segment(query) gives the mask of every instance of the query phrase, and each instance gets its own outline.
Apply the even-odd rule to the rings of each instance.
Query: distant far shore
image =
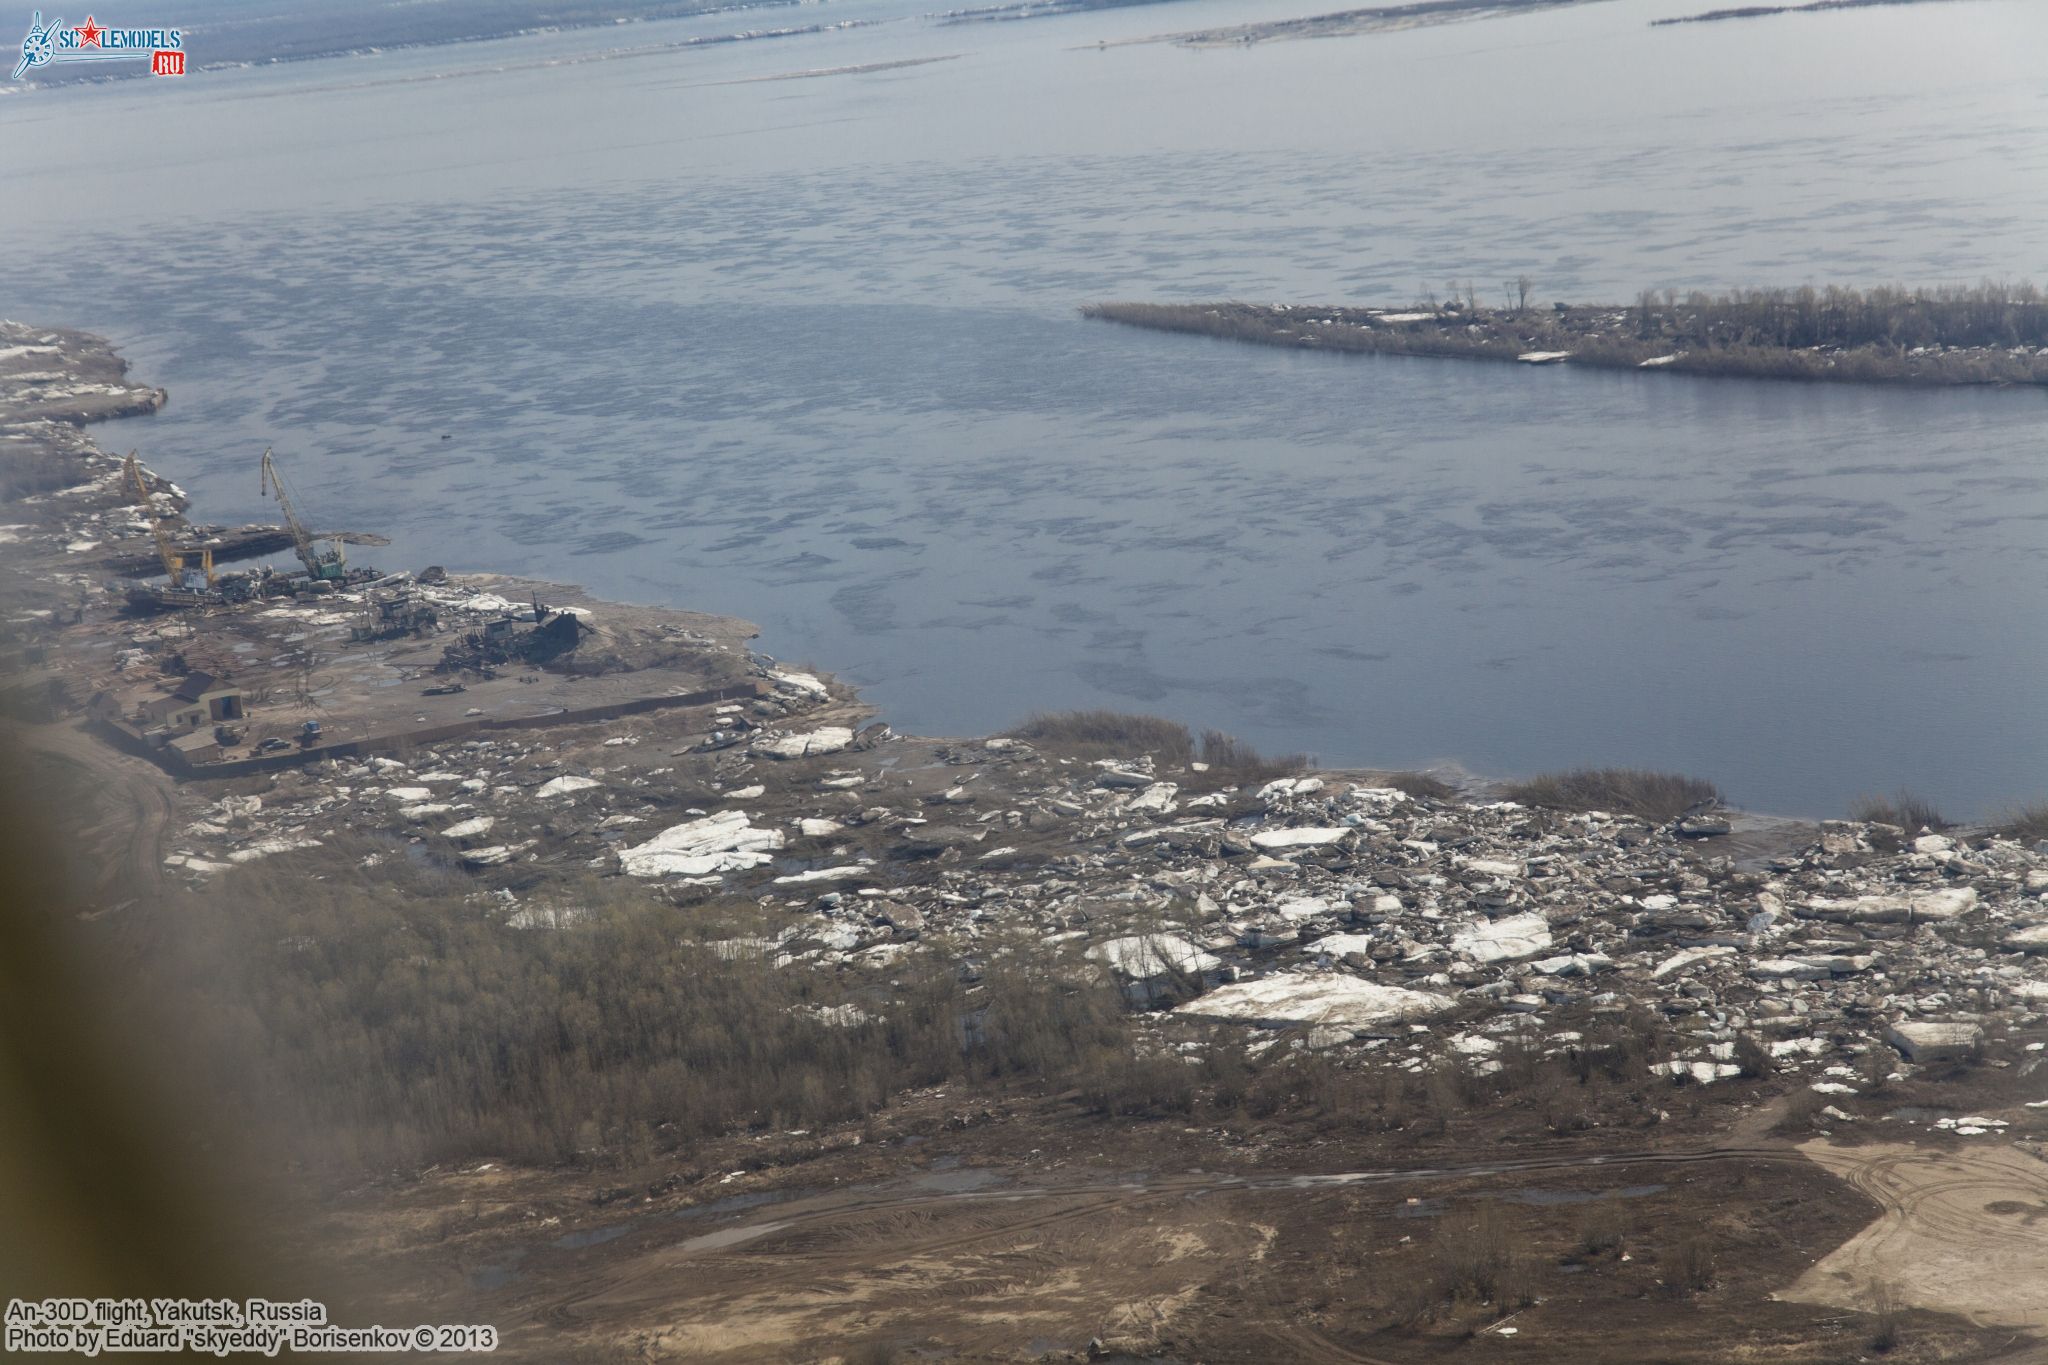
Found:
[[[1512,361],[1770,379],[1917,385],[2048,385],[2048,298],[2032,285],[1987,284],[1976,288],[1751,290],[1719,294],[1644,293],[1633,305],[1530,303],[1523,281],[1508,285],[1502,307],[1485,306],[1477,296],[1391,308],[1298,304],[1102,302],[1082,307],[1084,317],[1155,329],[1297,348]]]

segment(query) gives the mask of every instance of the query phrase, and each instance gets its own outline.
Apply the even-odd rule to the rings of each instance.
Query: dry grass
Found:
[[[13,502],[32,495],[47,493],[79,483],[82,477],[80,463],[71,454],[31,448],[26,451],[11,451],[6,462],[0,465],[0,502]]]
[[[1195,759],[1196,745],[1192,732],[1183,724],[1157,716],[1095,709],[1050,713],[1035,713],[1006,735],[1074,758],[1133,758],[1147,753],[1160,762],[1185,764]]]
[[[1619,1255],[1628,1241],[1622,1208],[1612,1200],[1601,1199],[1588,1204],[1580,1218],[1577,1236],[1577,1251],[1584,1257]]]
[[[1204,730],[1200,742],[1201,761],[1209,765],[1212,776],[1242,783],[1260,782],[1300,773],[1313,766],[1313,758],[1300,752],[1268,757],[1251,745],[1221,731]]]
[[[1261,781],[1297,773],[1313,766],[1313,759],[1302,753],[1266,756],[1251,745],[1222,731],[1204,730],[1198,741],[1187,725],[1159,716],[1092,709],[1052,713],[1034,713],[1022,724],[1007,732],[1008,737],[1023,740],[1063,756],[1082,759],[1131,759],[1147,754],[1161,765],[1184,765],[1200,760],[1208,765],[1218,780],[1237,782]]]
[[[1785,1096],[1778,1118],[1771,1130],[1774,1135],[1802,1138],[1811,1137],[1816,1127],[1821,1126],[1820,1111],[1828,1105],[1827,1096],[1802,1087],[1791,1091]]]
[[[1930,801],[1902,788],[1890,796],[1861,796],[1850,804],[1850,818],[1860,822],[1892,825],[1913,833],[1925,829],[1937,831],[1950,828],[1950,824]]]
[[[772,931],[757,905],[737,899],[680,909],[639,888],[596,883],[565,889],[560,904],[581,912],[546,931],[514,928],[471,888],[426,872],[312,882],[251,871],[223,878],[203,896],[175,896],[125,925],[135,943],[104,941],[109,952],[149,953],[149,989],[134,992],[135,1029],[158,1016],[180,1020],[157,1063],[164,1074],[317,1175],[338,1177],[485,1156],[539,1164],[646,1156],[739,1128],[814,1129],[872,1114],[903,1089],[942,1082],[1071,1084],[1075,1078],[1112,1074],[1127,1093],[1169,1108],[1176,1097],[1133,1056],[1121,997],[1107,977],[1053,960],[990,969],[970,990],[950,962],[903,967],[889,997],[854,992],[831,974],[777,968],[762,955],[722,951],[717,939],[761,939]],[[847,1022],[819,1014],[845,1004],[860,1012]]]
[[[1457,795],[1457,788],[1427,773],[1414,771],[1372,772],[1368,777],[1373,785],[1397,789],[1414,798],[1441,801],[1453,800]]]
[[[2001,825],[1999,831],[2023,843],[2031,844],[2043,840],[2048,840],[2048,802],[2036,802],[2019,808],[2011,813]]]
[[[1776,1062],[1769,1050],[1754,1033],[1744,1032],[1736,1040],[1734,1058],[1744,1078],[1759,1078],[1774,1075],[1777,1069]]]
[[[1874,1320],[1871,1349],[1880,1353],[1888,1353],[1899,1345],[1901,1340],[1900,1323],[1901,1306],[1888,1285],[1881,1282],[1873,1282],[1870,1293],[1871,1311]]]
[[[1447,1219],[1438,1227],[1429,1269],[1410,1313],[1419,1321],[1464,1301],[1488,1305],[1500,1316],[1532,1302],[1530,1268],[1527,1256],[1517,1247],[1505,1217],[1496,1205],[1484,1205],[1465,1218]]]
[[[1679,1242],[1667,1258],[1665,1283],[1676,1292],[1687,1294],[1702,1292],[1711,1288],[1719,1277],[1718,1256],[1713,1246],[1703,1237],[1691,1236]]]
[[[1575,811],[1601,810],[1631,815],[1657,822],[1672,820],[1697,803],[1720,798],[1716,786],[1702,779],[1637,769],[1582,769],[1543,775],[1507,787],[1507,798],[1525,805]]]

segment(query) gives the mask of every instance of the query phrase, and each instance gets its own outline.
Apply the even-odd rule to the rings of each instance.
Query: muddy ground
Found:
[[[1879,1357],[1872,1285],[1904,1276],[1890,1360],[2021,1360],[2040,1356],[2015,1314],[2039,1325],[2040,1240],[2028,1219],[2048,1194],[2048,1165],[2002,1148],[1796,1145],[1771,1131],[1776,1107],[1734,1098],[1625,1141],[1505,1145],[1487,1142],[1488,1115],[1472,1114],[1455,1139],[1427,1143],[1284,1123],[1188,1127],[1175,1120],[1104,1122],[1053,1096],[963,1104],[927,1092],[857,1130],[748,1140],[631,1170],[575,1176],[479,1166],[355,1193],[318,1214],[365,1311],[499,1324],[511,1360],[1069,1360],[1089,1354],[1181,1361],[1430,1361],[1460,1359],[1837,1361]],[[1490,1227],[1534,1301],[1506,1317],[1470,1301],[1427,1303],[1454,1239]],[[1928,1310],[1950,1281],[1921,1273],[1929,1254],[1979,1267],[1975,1294],[1957,1315]],[[2030,1260],[1972,1262],[1984,1237],[2022,1243]],[[1934,1221],[1920,1170],[1939,1173],[1948,1203]],[[1911,1246],[1867,1249],[1904,1220],[1916,1226]]]

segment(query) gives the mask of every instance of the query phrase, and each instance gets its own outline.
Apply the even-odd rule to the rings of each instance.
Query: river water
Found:
[[[1541,298],[1631,298],[1641,287],[2048,279],[2048,6],[1993,0],[1650,29],[1706,0],[1632,0],[1392,34],[1202,51],[1121,39],[1336,7],[1296,0],[1203,0],[1012,23],[937,24],[906,0],[834,3],[0,98],[0,310],[110,334],[173,403],[102,435],[179,479],[208,519],[262,518],[255,457],[271,442],[320,522],[389,533],[380,564],[513,571],[759,621],[765,651],[840,671],[910,731],[982,733],[1038,708],[1102,705],[1164,713],[1338,764],[1458,762],[1505,775],[1593,761],[1692,771],[1752,808],[1837,814],[1855,793],[1911,786],[1961,816],[2048,794],[2048,475],[2043,394],[1813,387],[1284,352],[1084,323],[1074,309],[1100,297],[1402,302],[1471,278],[1488,298],[1525,273]],[[857,19],[858,28],[690,48],[689,37]],[[946,59],[881,71],[767,79],[914,58]]]

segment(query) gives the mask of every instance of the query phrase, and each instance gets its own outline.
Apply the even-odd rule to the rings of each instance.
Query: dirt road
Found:
[[[1808,1157],[1881,1203],[1885,1212],[1864,1231],[1824,1259],[1781,1296],[1785,1300],[1869,1310],[1874,1285],[1884,1284],[1902,1304],[1958,1314],[1980,1325],[2048,1334],[2048,1164],[1999,1141],[1987,1140],[1980,1145],[1943,1151],[1899,1145],[1838,1146],[1819,1140],[1799,1148]]]
[[[13,727],[9,733],[32,755],[60,766],[71,780],[65,784],[82,804],[77,825],[66,822],[98,856],[78,860],[98,882],[79,888],[93,905],[108,906],[129,898],[161,895],[164,888],[163,865],[166,835],[175,811],[175,786],[166,774],[152,764],[121,754],[70,722]]]
[[[705,1218],[701,1233],[673,1224],[649,1238],[646,1222],[601,1231],[618,1242],[574,1273],[554,1272],[519,1299],[534,1341],[597,1336],[651,1359],[780,1358],[805,1344],[859,1339],[944,1312],[948,1345],[972,1358],[1007,1358],[1022,1343],[1075,1345],[1075,1323],[1107,1324],[1107,1334],[1143,1344],[1167,1341],[1227,1295],[1271,1358],[1386,1365],[1380,1358],[1341,1342],[1293,1304],[1302,1280],[1315,1278],[1314,1235],[1335,1236],[1344,1201],[1370,1190],[1381,1207],[1401,1205],[1406,1194],[1465,1187],[1476,1181],[1614,1170],[1616,1186],[1681,1178],[1686,1168],[1742,1163],[1808,1163],[1792,1146],[1759,1144],[1691,1151],[1594,1154],[1428,1168],[1246,1177],[1195,1172],[1103,1182],[1013,1184],[988,1168],[926,1173],[904,1184],[811,1193],[754,1208],[724,1225]]]

